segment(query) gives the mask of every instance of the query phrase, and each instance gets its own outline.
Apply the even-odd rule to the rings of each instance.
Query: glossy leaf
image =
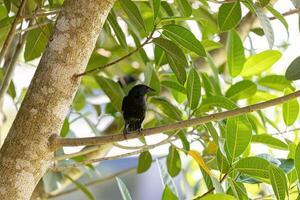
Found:
[[[236,1],[238,2],[228,3],[223,3],[219,9],[218,18],[218,24],[221,31],[226,31],[231,29],[235,27],[239,22],[241,18],[241,11],[240,2]]]
[[[160,93],[160,81],[156,71],[149,63],[146,67],[145,74],[145,84],[149,86],[156,91],[150,93],[149,94],[153,93],[158,94]]]
[[[286,77],[285,77],[281,75],[270,75],[263,77],[259,79],[258,78],[258,83],[263,86],[266,87],[276,90],[280,91],[284,91],[287,88],[294,89],[291,85],[291,81],[287,80]]]
[[[167,165],[168,173],[173,177],[177,176],[180,172],[181,168],[181,161],[180,156],[176,148],[172,145],[169,148],[169,153],[167,157]]]
[[[135,3],[130,0],[121,0],[119,1],[122,8],[125,12],[129,18],[135,25],[135,26],[138,30],[141,29],[145,30],[146,31],[145,25],[142,17],[137,6],[136,7]]]
[[[243,80],[243,81],[238,82],[233,85],[228,89],[226,93],[226,97],[232,100],[237,100],[251,97],[252,96],[256,93],[257,89],[257,88],[256,84],[251,81],[247,80]]]
[[[293,125],[297,118],[298,118],[299,112],[299,104],[297,99],[293,99],[288,101],[284,103],[283,102],[282,109],[283,117],[284,121],[287,126]],[[293,91],[287,90],[286,89],[285,96]]]
[[[269,5],[267,5],[266,8],[280,21],[286,29],[288,34],[288,24],[286,20],[281,14],[280,12],[279,12],[271,6]]]
[[[268,168],[270,164],[269,163],[268,161],[262,158],[258,157],[247,157],[241,159],[235,164],[234,169],[240,172],[255,178],[258,178],[266,181],[269,177],[269,172]]]
[[[178,198],[172,191],[168,186],[169,185],[166,185],[164,191],[163,190],[162,200],[178,200]]]
[[[287,182],[285,174],[283,170],[271,164],[269,166],[269,175],[272,187],[274,192],[277,199],[278,200],[285,200],[286,195],[286,191],[288,190],[287,186]]]
[[[160,177],[164,186],[168,186],[175,195],[178,196],[178,193],[174,182],[172,178],[169,174],[165,168],[159,160],[156,160],[158,167],[160,175]]]
[[[144,151],[146,152],[142,152],[139,157],[138,162],[137,173],[142,173],[146,171],[151,167],[152,161],[152,157],[150,152],[148,151]]]
[[[185,133],[181,130],[180,130],[178,134],[177,134],[179,138],[180,139],[184,150],[189,151],[190,149],[190,145],[189,141],[188,141]]]
[[[181,84],[184,84],[186,80],[186,74],[185,67],[189,66],[188,65],[186,58],[184,54],[180,48],[172,42],[166,39],[162,38],[156,38],[152,40],[154,41],[153,42],[160,47],[166,52],[166,57],[169,64],[172,70],[175,74],[178,80]]]
[[[127,48],[127,44],[125,35],[122,30],[117,20],[116,14],[115,13],[113,9],[112,9],[107,18],[108,21],[110,25],[114,31],[115,34],[118,40],[118,41],[123,48]]]
[[[248,197],[247,192],[243,184],[244,183],[239,182],[235,182],[237,181],[231,179],[230,177],[228,180],[228,182],[233,195],[239,200],[248,200]],[[229,194],[231,194],[230,192]]]
[[[160,10],[160,8],[161,0],[152,0],[152,2],[151,0],[152,4],[153,18],[154,23],[155,22],[157,17]]]
[[[300,56],[298,57],[292,61],[292,62],[288,67],[285,75],[288,80],[296,80],[300,79],[300,67],[299,69],[300,63]]]
[[[284,150],[288,150],[288,145],[280,140],[267,134],[260,134],[258,135],[253,135],[251,140],[253,144],[254,143],[259,143],[264,144],[272,148]]]
[[[228,39],[226,48],[227,54],[227,62],[229,70],[230,75],[233,77],[235,77],[241,73],[244,65],[245,59],[243,43],[238,34],[235,30],[230,30],[232,31],[229,31]]]
[[[250,76],[259,74],[264,71],[268,69],[281,58],[281,52],[280,52],[276,50],[267,50],[258,54],[248,57],[244,65],[242,73],[241,72],[242,76]]]
[[[254,5],[255,12],[257,16],[264,31],[266,37],[268,41],[269,47],[271,49],[273,48],[274,42],[274,32],[270,22],[268,18],[265,14],[262,8],[258,7]]]
[[[249,144],[251,140],[252,134],[252,130],[251,125],[246,117],[242,116],[238,117],[234,117],[230,118],[227,120],[226,129],[226,133],[225,142],[227,149],[229,153],[233,159],[240,155],[245,151]]]
[[[162,112],[170,118],[176,120],[180,120],[182,115],[181,111],[164,98],[160,97],[153,97],[152,99],[151,97],[151,102],[155,104]]]
[[[132,200],[131,196],[126,186],[122,180],[120,178],[116,177],[117,183],[118,183],[118,187],[121,193],[122,197],[123,200]]]
[[[235,197],[231,196],[232,195],[222,194],[210,194],[206,195],[202,198],[200,199],[203,200],[236,200]]]
[[[218,167],[220,171],[220,172],[225,173],[227,173],[230,169],[230,164],[226,157],[222,154],[220,150],[218,150],[217,153],[217,161]]]
[[[52,24],[49,24],[45,26],[42,26],[42,28],[37,28],[30,31],[27,37],[26,42],[24,55],[25,61],[29,61],[34,59],[40,57],[44,51],[46,47],[47,43],[52,31]]]
[[[124,93],[119,84],[109,79],[105,78],[101,76],[97,76],[96,79],[97,82],[100,86],[104,92],[109,98],[110,99],[112,104],[116,110],[121,111],[122,102],[124,94]]]
[[[79,182],[73,179],[69,176],[67,175],[63,175],[68,179],[80,190],[84,193],[89,200],[95,200],[95,197],[93,195],[84,184],[82,184]]]
[[[192,13],[192,8],[188,1],[186,0],[176,0],[176,1],[178,5],[179,11],[181,12],[182,16],[190,16]]]
[[[187,81],[186,90],[188,100],[189,104],[189,107],[193,110],[198,107],[201,95],[201,85],[200,78],[197,71],[193,68],[192,68],[189,73]]]
[[[64,121],[63,126],[60,133],[60,137],[66,137],[67,133],[68,135],[69,129],[69,124],[70,126],[69,121],[67,117]]]
[[[160,83],[164,86],[172,89],[173,90],[174,90],[183,94],[186,94],[186,90],[185,87],[178,83],[179,82],[168,80],[164,80]]]
[[[196,38],[192,32],[185,28],[181,26],[173,24],[169,24],[162,27],[164,31],[162,33],[175,42],[179,43],[179,44],[187,49],[196,53],[200,56],[206,56],[206,54],[205,50],[202,45],[200,41]]]
[[[209,168],[203,159],[199,152],[198,152],[194,150],[190,150],[189,152],[188,150],[188,155],[190,155],[198,164],[208,175],[211,175],[210,169]]]
[[[297,147],[296,147],[294,159],[295,167],[297,173],[298,179],[299,181],[300,179],[300,143],[298,143]]]

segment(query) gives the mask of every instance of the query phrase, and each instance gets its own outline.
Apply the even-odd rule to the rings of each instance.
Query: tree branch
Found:
[[[281,14],[281,15],[286,16],[287,16],[298,13],[300,12],[300,8],[296,8],[291,10],[290,10]],[[273,16],[274,17],[269,17],[269,20],[273,20],[277,19],[277,18]]]
[[[122,141],[129,139],[139,138],[142,135],[147,136],[164,132],[172,131],[193,126],[198,125],[204,124],[212,121],[216,121],[231,117],[237,116],[270,107],[280,104],[292,99],[296,98],[300,96],[300,90],[293,93],[278,98],[248,106],[243,107],[232,110],[217,113],[201,117],[190,119],[156,127],[142,130],[140,133],[137,131],[130,132],[125,139],[124,134],[119,134],[103,136],[99,137],[77,138],[61,138],[56,135],[52,135],[50,138],[50,145],[53,150],[65,146],[74,146],[97,145]]]
[[[175,136],[175,138],[171,138],[177,134],[177,133],[171,135],[165,139],[155,144],[150,145],[146,145],[141,148],[141,149],[134,151],[118,155],[108,157],[104,157],[96,159],[85,160],[85,161],[75,163],[60,167],[61,166],[57,167],[55,166],[50,170],[57,171],[63,171],[70,168],[75,168],[80,166],[102,161],[107,160],[113,160],[122,158],[138,154],[148,150],[153,149],[164,144],[166,144],[173,141],[177,139]]]
[[[135,49],[124,56],[114,61],[99,67],[89,70],[79,74],[75,74],[75,78],[96,72],[102,70],[119,62],[129,57],[138,51],[146,45],[151,40],[154,33],[156,29],[156,27],[155,25],[152,31],[144,42],[139,46]]]
[[[10,47],[10,45],[12,41],[15,34],[16,27],[18,23],[26,4],[26,0],[22,0],[21,4],[16,15],[15,19],[12,24],[9,32],[6,39],[0,52],[0,65],[7,51]]]

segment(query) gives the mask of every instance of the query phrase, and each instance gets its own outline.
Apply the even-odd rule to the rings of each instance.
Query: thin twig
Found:
[[[44,33],[44,32],[42,28],[42,26],[49,25],[47,24],[52,23],[52,21],[47,21],[39,24],[37,24],[30,26],[27,27],[27,28],[16,31],[15,34],[21,33],[23,32],[27,32],[34,29],[39,28],[40,28],[42,32],[45,36],[46,37],[50,37],[48,36]]]
[[[10,30],[4,43],[0,52],[0,66],[1,64],[3,59],[7,51],[10,47],[12,41],[15,34],[14,34],[16,30],[17,25],[22,14],[26,4],[26,0],[22,0],[21,4],[19,8],[15,18],[11,26]]]
[[[115,173],[107,177],[91,181],[91,182],[84,184],[86,186],[92,186],[101,183],[105,182],[114,178],[117,176],[120,176],[128,174],[133,172],[136,171],[136,167],[131,167],[131,168]],[[49,199],[54,198],[65,195],[69,194],[78,190],[78,187],[74,187],[74,188],[69,189],[57,194],[48,194],[47,197]]]
[[[300,12],[300,8],[297,8],[290,10],[281,14],[283,16],[287,16],[298,13]],[[277,19],[274,15],[273,17],[269,17],[269,20],[273,20]]]
[[[215,190],[215,187],[210,188],[207,192],[206,192],[200,196],[197,197],[192,200],[199,200],[205,196],[209,194]],[[219,182],[220,184],[224,181],[227,176],[231,171],[230,171],[225,174],[224,175],[220,181]]]
[[[54,10],[50,10],[40,11],[36,13],[33,14],[35,15],[25,15],[20,18],[21,19],[31,19],[35,17],[41,17],[51,15],[59,14],[62,9],[56,9]]]
[[[153,35],[156,29],[156,27],[154,27],[152,31],[145,41],[139,46],[135,49],[124,56],[114,61],[99,67],[89,70],[79,74],[75,74],[75,77],[78,78],[78,77],[93,73],[104,69],[117,63],[129,57],[138,51],[151,41]]]
[[[80,162],[75,163],[64,166],[58,167],[54,166],[54,167],[50,169],[53,171],[63,171],[67,169],[74,168],[84,165],[90,164],[106,160],[113,160],[122,158],[138,154],[155,148],[162,145],[170,142],[174,140],[172,137],[175,135],[176,135],[176,133],[171,135],[165,139],[155,144],[150,145],[146,145],[145,147],[138,150],[123,154],[113,156],[87,160]]]
[[[300,90],[293,93],[264,102],[259,103],[252,105],[239,108],[232,110],[217,113],[201,117],[180,121],[170,124],[160,126],[143,130],[139,133],[138,131],[134,131],[127,135],[126,139],[123,134],[119,134],[103,136],[98,137],[76,138],[61,138],[56,135],[50,136],[50,145],[53,150],[65,146],[75,146],[96,145],[115,142],[123,141],[128,139],[132,139],[140,137],[142,135],[147,136],[161,133],[165,132],[172,131],[203,124],[214,121],[217,121],[231,117],[239,116],[243,114],[249,113],[266,108],[281,104],[289,100],[294,99],[300,96]]]

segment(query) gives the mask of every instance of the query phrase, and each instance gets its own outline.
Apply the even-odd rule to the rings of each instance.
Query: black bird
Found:
[[[146,107],[146,101],[145,96],[148,92],[153,91],[155,91],[153,89],[145,85],[141,84],[135,86],[129,91],[128,95],[123,98],[122,104],[122,108],[123,116],[125,123],[125,127],[123,132],[125,137],[126,134],[131,131],[141,131],[141,125],[145,117]]]

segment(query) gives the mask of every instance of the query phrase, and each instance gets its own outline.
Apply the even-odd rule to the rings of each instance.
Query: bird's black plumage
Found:
[[[155,91],[153,89],[145,85],[140,84],[135,86],[129,91],[128,95],[123,98],[122,104],[122,108],[123,116],[125,123],[124,134],[125,134],[131,131],[141,130],[141,125],[145,117],[146,107],[146,103],[145,96],[148,92],[153,91]]]

